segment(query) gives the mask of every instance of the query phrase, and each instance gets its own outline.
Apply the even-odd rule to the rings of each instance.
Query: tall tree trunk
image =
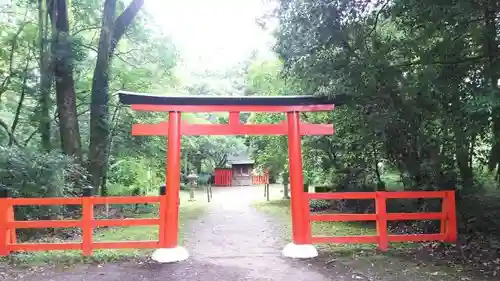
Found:
[[[107,166],[109,152],[109,120],[108,95],[110,71],[110,63],[117,45],[119,41],[143,5],[145,0],[134,0],[130,4],[120,16],[115,21],[116,7],[116,0],[106,0],[104,6],[103,17],[99,43],[96,67],[94,71],[91,96],[90,140],[89,151],[89,172],[91,175],[91,183],[94,188],[99,189]]]
[[[111,46],[111,41],[113,37],[113,27],[115,19],[116,7],[116,0],[106,0],[104,6],[102,24],[98,49],[97,61],[93,76],[91,95],[90,141],[89,154],[89,171],[91,175],[91,185],[97,190],[100,188],[104,174],[104,170],[107,165],[108,139],[109,135],[108,112],[108,96],[109,78],[108,73],[110,61],[109,51]]]
[[[48,14],[44,4],[44,0],[38,0],[39,17],[38,21],[39,27],[38,33],[39,41],[39,60],[40,78],[38,107],[39,119],[39,130],[41,137],[41,144],[44,151],[49,151],[52,149],[51,140],[51,124],[52,120],[49,114],[51,106],[50,92],[53,80],[53,70],[51,66],[51,59],[48,41],[48,32],[49,28],[48,23]]]
[[[485,18],[484,35],[485,40],[483,46],[484,54],[488,57],[488,61],[485,67],[485,77],[489,80],[491,89],[495,90],[498,96],[498,80],[499,76],[498,71],[498,61],[497,57],[498,53],[497,27],[496,28],[497,4],[495,0],[490,0],[485,2],[484,15]],[[500,174],[500,108],[497,107],[492,110],[492,123],[493,143],[489,158],[489,166],[490,170],[497,169],[497,174]]]
[[[11,130],[10,130],[13,135],[15,134],[15,131],[19,122],[20,115],[26,95],[27,84],[28,72],[29,63],[31,59],[31,55],[29,54],[28,54],[25,65],[23,73],[23,78],[21,92],[17,108],[15,114],[14,119],[11,126]],[[12,146],[13,142],[13,138],[9,138],[9,146]]]
[[[464,128],[458,128],[455,130],[456,158],[457,165],[459,169],[463,187],[464,189],[468,189],[470,190],[473,186],[474,179],[473,176],[473,170],[471,165],[470,167],[470,154],[469,156],[470,148],[470,143],[468,139],[461,131]]]
[[[56,88],[56,100],[59,119],[59,126],[62,150],[66,154],[75,157],[78,162],[81,162],[82,158],[81,141],[76,106],[76,99],[75,84],[73,74],[72,49],[69,31],[68,9],[66,0],[48,0],[48,5],[53,27],[52,53],[54,61],[54,72]]]

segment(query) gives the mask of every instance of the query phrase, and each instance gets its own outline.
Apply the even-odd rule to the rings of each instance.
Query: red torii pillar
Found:
[[[155,251],[152,258],[160,262],[174,262],[183,260],[188,258],[188,252],[178,245],[179,215],[180,159],[181,135],[288,135],[290,176],[293,241],[283,249],[283,256],[298,258],[310,258],[318,255],[309,238],[310,225],[307,220],[308,204],[304,199],[301,142],[300,135],[330,135],[334,133],[333,125],[300,123],[299,112],[316,111],[329,111],[334,109],[334,104],[278,105],[183,105],[163,103],[159,104],[138,104],[123,102],[123,100],[129,99],[142,101],[145,95],[125,94],[120,93],[121,103],[132,104],[132,110],[168,112],[169,117],[168,122],[163,122],[156,124],[133,124],[132,135],[159,135],[168,136],[166,200],[161,204],[165,204],[165,221],[160,229],[160,244],[162,248]],[[181,123],[181,112],[222,112],[229,112],[229,124],[195,124]],[[239,116],[241,111],[260,112],[286,112],[287,121],[279,124],[240,124]],[[146,101],[151,101],[154,96],[146,96]],[[166,97],[160,97],[166,100],[178,98]],[[183,97],[180,99],[189,99],[189,97]]]
[[[301,206],[306,203],[302,198],[304,182],[303,175],[301,142],[300,133],[299,112],[287,112],[288,134],[288,142],[289,164],[289,172],[291,192],[292,224],[293,238],[293,242],[298,245],[307,244],[306,237],[308,232],[307,228],[310,224],[305,221],[306,216],[303,214],[303,210],[309,206]]]
[[[164,233],[165,239],[163,243],[165,248],[175,248],[178,244],[178,224],[179,212],[180,172],[180,160],[181,138],[180,130],[181,112],[169,112],[168,142],[167,153],[168,153],[167,160],[167,197],[166,207],[167,219],[165,225]],[[177,231],[166,231],[171,229]]]

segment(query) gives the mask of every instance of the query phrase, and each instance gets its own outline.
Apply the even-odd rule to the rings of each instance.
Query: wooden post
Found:
[[[166,199],[167,201],[166,194],[166,186],[167,185],[163,184],[160,187],[159,192],[161,199],[160,197],[159,208],[159,220],[160,218],[159,227],[159,244],[161,248],[165,248],[165,240],[166,236],[165,232],[166,220]]]
[[[447,217],[445,230],[446,232],[445,242],[451,243],[455,243],[457,240],[457,227],[456,206],[455,191],[447,191],[446,194],[446,216]]]
[[[384,252],[388,250],[388,235],[387,214],[386,199],[383,192],[376,192],[375,202],[376,208],[376,226],[377,234],[379,241],[378,245],[380,250]]]
[[[312,229],[311,223],[312,223],[311,219],[310,202],[309,194],[307,192],[304,197],[303,195],[303,205],[306,206],[304,212],[305,210],[305,215],[304,220],[307,225],[307,232],[305,232],[305,238],[306,244],[312,244]]]
[[[11,239],[10,238],[8,223],[9,217],[9,210],[10,204],[9,200],[10,196],[10,193],[8,189],[4,187],[0,187],[0,256],[7,256],[10,254],[9,245]]]
[[[266,193],[267,197],[267,201],[270,201],[270,196],[269,191],[270,193],[269,184],[268,185],[266,182],[265,187],[267,191]]]
[[[178,244],[178,234],[179,226],[178,222],[179,218],[179,208],[180,178],[180,148],[181,141],[180,128],[181,114],[177,111],[169,111],[168,130],[168,152],[167,163],[166,204],[165,229],[164,233],[165,237],[164,244],[164,248],[175,248]]]
[[[211,199],[211,195],[210,192],[211,194],[210,188],[211,190],[211,184],[209,183],[206,188],[207,198],[207,200],[210,204]]]
[[[11,244],[15,244],[17,243],[17,239],[16,228],[14,227],[12,227],[8,233],[9,243]],[[7,222],[10,223],[15,221],[15,216],[14,205],[13,207],[10,203],[8,206],[7,213],[8,217],[7,218]]]
[[[239,125],[240,123],[240,112],[231,111],[229,114],[229,124],[232,125]]]
[[[293,237],[293,243],[298,245],[306,243],[306,234],[310,228],[305,220],[305,211],[302,198],[303,196],[303,183],[304,183],[302,167],[302,155],[301,146],[299,112],[287,112],[288,132],[289,167],[289,171],[291,190],[292,229]]]
[[[93,227],[92,223],[94,215],[93,212],[93,206],[94,206],[92,201],[93,189],[92,187],[88,187],[83,189],[82,200],[82,252],[84,256],[92,256],[93,231]]]
[[[448,206],[447,208],[448,202],[449,200],[447,195],[442,198],[442,204],[441,211],[444,215],[444,216],[440,221],[440,234],[443,235],[444,239],[445,241],[447,237],[447,229],[448,212]]]

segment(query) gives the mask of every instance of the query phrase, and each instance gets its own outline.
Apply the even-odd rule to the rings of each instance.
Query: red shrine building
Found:
[[[215,178],[215,186],[249,186],[255,183],[254,167],[255,161],[251,159],[246,152],[244,152],[238,155],[232,155],[228,156],[228,160],[227,167],[223,168],[215,168],[214,174]]]

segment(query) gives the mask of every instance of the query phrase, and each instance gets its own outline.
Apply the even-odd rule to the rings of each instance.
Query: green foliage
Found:
[[[347,102],[332,113],[312,113],[302,115],[304,121],[314,123],[335,123],[335,137],[305,137],[303,142],[304,172],[311,182],[319,184],[338,184],[346,190],[380,188],[384,187],[382,166],[395,168],[404,180],[404,187],[408,189],[431,189],[454,188],[475,189],[474,171],[493,161],[497,152],[490,151],[498,134],[490,130],[498,105],[496,77],[500,77],[498,63],[486,60],[493,50],[484,46],[496,45],[496,26],[488,26],[487,19],[469,21],[480,17],[475,9],[495,11],[489,4],[455,2],[451,3],[400,1],[310,1],[282,0],[276,14],[280,21],[275,49],[280,56],[283,66],[278,61],[260,62],[251,67],[248,77],[250,87],[256,92],[274,95],[293,94],[309,94],[335,96],[344,95]],[[286,155],[286,141],[256,139],[253,144],[259,151],[260,162],[284,168],[287,159],[283,156],[277,159],[271,155]],[[253,120],[273,122],[281,118],[262,115]]]
[[[42,153],[33,149],[19,149],[0,146],[0,172],[1,184],[10,189],[13,197],[32,197],[36,198],[51,197],[65,197],[79,195],[79,191],[75,189],[75,183],[72,179],[77,175],[81,174],[85,175],[84,169],[74,163],[72,159],[56,152],[46,153]],[[16,208],[16,217],[20,220],[28,220],[38,218],[48,218],[57,215],[63,215],[62,209],[48,206],[26,206],[24,207]]]
[[[56,152],[48,153],[42,153],[35,150],[10,148],[0,146],[0,178],[2,178],[2,184],[11,189],[14,197],[46,197],[49,195],[55,195],[62,196],[70,194],[74,189],[74,183],[69,179],[73,174],[83,172],[81,168],[73,163],[72,159]]]
[[[319,211],[327,209],[331,207],[331,202],[327,200],[312,200],[309,202],[310,210],[313,211]]]
[[[158,193],[160,184],[161,184],[163,177],[158,175],[158,171],[144,158],[122,157],[121,159],[109,166],[108,177],[109,184],[108,189],[108,195],[118,196],[119,195],[137,195],[133,193],[139,190],[139,194]]]

